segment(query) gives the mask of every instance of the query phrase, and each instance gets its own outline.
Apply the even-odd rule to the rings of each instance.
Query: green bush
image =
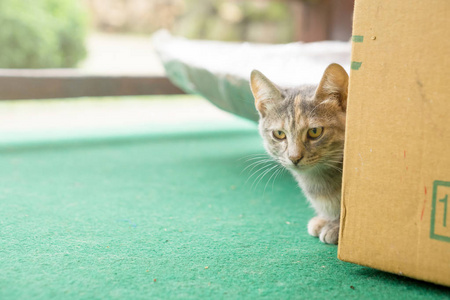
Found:
[[[0,68],[50,68],[73,67],[86,56],[85,39],[87,28],[86,15],[78,0],[0,0]]]
[[[186,6],[185,13],[179,17],[176,25],[173,30],[175,34],[195,39],[215,39],[229,41],[245,41],[269,43],[285,43],[294,41],[294,17],[289,5],[289,1],[280,1],[276,0],[264,1],[234,0],[236,1],[218,0],[186,0]]]

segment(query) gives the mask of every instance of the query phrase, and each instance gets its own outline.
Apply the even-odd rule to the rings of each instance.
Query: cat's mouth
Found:
[[[316,163],[318,162],[316,162],[312,163],[304,164],[300,163],[296,165],[291,163],[286,166],[289,169],[300,172],[303,172],[312,170],[316,168],[318,164]]]
[[[316,160],[307,162],[307,164],[299,164],[297,165],[291,164],[288,168],[297,172],[302,172],[300,173],[306,172],[310,173],[311,172],[317,172],[321,173],[324,171],[330,171],[330,170],[342,173],[342,165],[337,164],[333,162],[319,159]]]
[[[311,172],[320,171],[327,168],[328,163],[323,161],[319,156],[315,157],[310,157],[307,159],[303,161],[301,161],[297,164],[292,163],[290,160],[284,164],[286,168],[296,172],[300,172],[302,173],[307,172]]]

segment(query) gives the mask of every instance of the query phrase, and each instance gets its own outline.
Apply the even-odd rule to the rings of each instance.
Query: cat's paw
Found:
[[[339,231],[340,225],[339,220],[335,220],[337,221],[330,221],[324,226],[323,227],[320,233],[319,238],[323,243],[332,244],[338,244],[339,236]]]
[[[317,237],[319,236],[321,232],[323,227],[327,224],[327,221],[324,219],[316,216],[309,221],[308,224],[307,229],[308,227],[308,233],[312,236]]]

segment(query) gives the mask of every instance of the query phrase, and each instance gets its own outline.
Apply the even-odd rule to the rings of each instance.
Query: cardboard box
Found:
[[[420,0],[400,1],[363,0],[355,2],[352,57],[352,68],[350,77],[344,169],[339,259],[414,278],[450,286],[450,41],[449,37],[450,19],[450,0],[424,1]]]

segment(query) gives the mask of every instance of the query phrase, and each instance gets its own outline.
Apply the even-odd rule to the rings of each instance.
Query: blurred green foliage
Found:
[[[85,40],[87,29],[87,15],[78,0],[0,0],[0,68],[48,68],[73,67],[86,56]]]
[[[276,1],[220,0],[213,1],[209,0],[185,0],[186,6],[184,14],[178,18],[174,30],[175,34],[197,39],[217,39],[229,41],[245,41],[275,43],[281,43],[292,42],[294,34],[294,18],[287,2],[280,1]]]

